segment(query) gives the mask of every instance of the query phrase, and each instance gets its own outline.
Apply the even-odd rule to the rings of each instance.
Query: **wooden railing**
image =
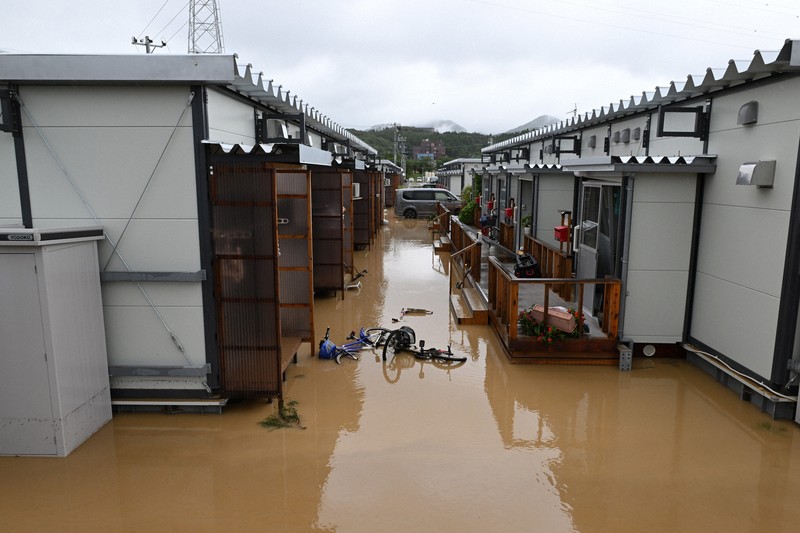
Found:
[[[476,285],[481,281],[481,242],[477,235],[477,231],[470,227],[464,225],[454,218],[450,226],[450,238],[453,251],[451,255],[451,261],[456,262],[462,267],[462,272],[469,274]]]
[[[445,206],[438,202],[437,201],[436,208],[436,220],[440,227],[441,231],[449,236],[451,229],[451,219],[452,213]]]
[[[573,270],[573,256],[546,243],[530,236],[525,236],[523,247],[525,252],[530,254],[539,264],[543,278],[571,278]],[[552,290],[563,299],[570,301],[574,299],[574,283],[554,284]]]
[[[518,318],[521,311],[519,303],[520,288],[525,285],[536,284],[544,285],[543,297],[544,319],[546,324],[549,305],[549,292],[553,287],[567,284],[572,285],[577,296],[576,309],[583,309],[585,286],[603,285],[604,289],[602,330],[610,340],[618,336],[621,281],[615,278],[593,279],[549,278],[517,278],[509,274],[500,262],[495,257],[489,257],[488,294],[490,317],[496,330],[508,346],[518,340]],[[583,331],[583,314],[579,313],[578,331]]]

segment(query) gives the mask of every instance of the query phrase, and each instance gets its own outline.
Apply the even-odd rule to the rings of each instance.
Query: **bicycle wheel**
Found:
[[[374,347],[379,347],[384,345],[387,339],[393,330],[379,327],[375,327],[364,330],[361,339],[364,343]]]
[[[393,331],[386,339],[383,349],[382,356],[383,361],[387,361],[387,354],[394,356],[394,354],[410,347],[411,344],[408,332],[401,328]]]
[[[393,357],[391,361],[384,361],[382,364],[383,373],[385,380],[389,383],[396,383],[399,379],[402,371],[414,367],[415,358],[409,354],[400,354],[396,357]]]
[[[360,360],[355,351],[341,347],[336,351],[335,360],[337,364],[341,364],[340,360],[343,356],[351,358],[357,361]]]
[[[446,354],[435,354],[430,358],[430,362],[437,368],[446,369],[450,369],[457,368],[465,364],[467,360],[467,357],[458,357]]]

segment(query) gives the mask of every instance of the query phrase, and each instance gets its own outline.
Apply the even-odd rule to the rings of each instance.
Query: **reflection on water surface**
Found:
[[[356,254],[356,267],[369,270],[359,290],[315,301],[317,337],[330,325],[332,341],[340,343],[359,326],[410,326],[428,346],[447,347],[469,356],[463,367],[447,369],[408,357],[394,368],[385,368],[378,352],[362,352],[359,362],[344,358],[341,365],[317,359],[306,344],[287,374],[288,399],[295,400],[305,429],[293,428],[270,431],[257,425],[277,407],[263,402],[231,402],[222,415],[122,413],[65,459],[0,457],[0,530],[7,531],[386,531],[795,531],[800,519],[800,429],[790,421],[775,422],[683,360],[637,360],[631,373],[605,367],[509,365],[488,326],[456,326],[448,314],[447,256],[434,255],[424,222],[392,219],[370,250]],[[432,310],[432,315],[408,316],[393,323],[408,306]]]

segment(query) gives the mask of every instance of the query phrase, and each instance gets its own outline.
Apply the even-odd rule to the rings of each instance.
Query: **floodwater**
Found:
[[[800,527],[800,427],[790,421],[774,421],[684,360],[635,359],[633,371],[623,373],[612,367],[510,365],[488,326],[457,326],[448,314],[448,255],[434,255],[424,221],[395,220],[391,215],[371,249],[357,254],[355,267],[368,270],[360,289],[315,301],[318,338],[330,325],[332,340],[340,344],[351,330],[363,326],[411,326],[425,343],[469,356],[465,365],[449,370],[408,358],[405,368],[385,369],[377,354],[363,351],[360,360],[321,361],[307,344],[287,373],[287,400],[294,400],[304,428],[266,429],[257,424],[276,410],[277,402],[231,402],[221,414],[121,413],[65,459],[0,457],[0,531],[111,531],[568,532],[798,531]],[[431,315],[407,315],[395,323],[405,307],[430,309]]]

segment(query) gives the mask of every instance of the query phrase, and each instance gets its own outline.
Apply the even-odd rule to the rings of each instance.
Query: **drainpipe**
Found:
[[[777,385],[792,386],[791,375],[798,374],[798,366],[792,361],[798,325],[798,303],[800,299],[800,249],[797,245],[800,240],[800,187],[800,145],[797,150],[793,195],[791,204],[786,253],[784,260],[784,271],[782,281],[778,313],[776,339],[773,355],[773,360],[770,379]],[[788,370],[791,363],[793,371]]]
[[[539,174],[534,174],[532,184],[532,196],[531,213],[532,217],[531,224],[531,236],[535,238],[538,226],[539,202]]]
[[[620,259],[621,269],[620,275],[621,282],[621,290],[619,322],[619,329],[618,336],[623,339],[626,302],[627,298],[627,280],[629,264],[630,242],[630,237],[634,183],[634,175],[633,174],[623,177],[623,189],[625,196],[623,206],[624,204],[623,252]]]
[[[13,111],[12,115],[17,123],[12,134],[13,138],[17,171],[19,197],[23,227],[29,229],[33,228],[31,202],[28,171],[22,123],[20,102],[18,98],[19,87],[15,85],[9,85],[10,106]]]
[[[204,336],[206,360],[211,366],[211,373],[207,375],[208,386],[214,390],[220,387],[220,360],[216,337],[217,329],[216,300],[214,294],[215,277],[213,263],[213,249],[211,229],[212,223],[211,216],[210,193],[208,186],[208,164],[206,158],[206,151],[202,141],[208,138],[207,91],[205,86],[198,85],[190,87],[195,96],[192,102],[192,129],[198,216],[199,245],[201,269],[206,270],[206,279],[200,283],[203,307]]]
[[[694,216],[691,247],[690,254],[689,275],[683,332],[682,337],[684,342],[688,342],[691,334],[691,325],[693,314],[694,297],[696,289],[697,265],[699,250],[699,244],[704,193],[705,174],[698,174],[696,188]]]

